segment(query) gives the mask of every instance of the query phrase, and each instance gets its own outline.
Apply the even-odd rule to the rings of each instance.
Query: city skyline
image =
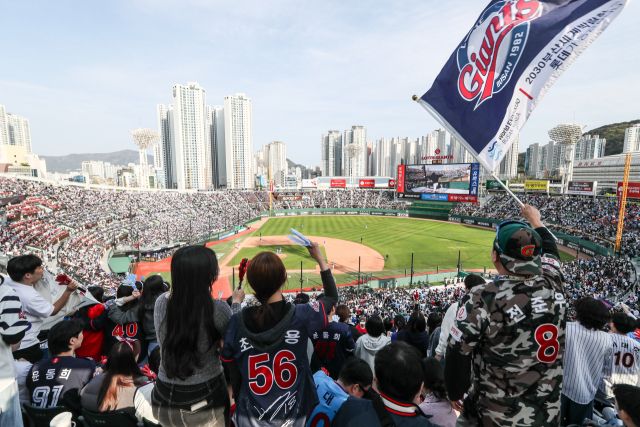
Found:
[[[426,135],[441,126],[409,98],[424,93],[485,4],[465,0],[452,7],[433,1],[407,3],[392,10],[383,2],[353,5],[330,2],[311,6],[256,3],[252,8],[220,3],[187,3],[189,7],[175,9],[168,3],[71,4],[60,7],[42,2],[39,7],[10,2],[0,31],[16,43],[0,83],[1,102],[15,115],[30,118],[34,152],[44,155],[60,155],[76,152],[101,152],[131,147],[127,129],[156,126],[155,105],[166,102],[166,87],[180,82],[197,81],[208,90],[209,99],[222,99],[229,94],[244,93],[254,101],[255,148],[275,140],[286,141],[290,158],[301,164],[319,165],[318,151],[308,149],[317,145],[317,136],[329,129],[348,129],[355,123],[366,127],[369,141],[401,135]],[[626,52],[628,40],[638,39],[640,6],[632,1],[627,9],[554,86],[521,133],[520,150],[524,152],[531,143],[547,143],[546,131],[560,122],[590,123],[586,131],[605,124],[638,119],[633,114],[640,109],[640,101],[632,94],[640,92],[640,84],[634,76],[640,60]],[[169,24],[185,32],[181,39],[155,36]],[[180,63],[169,61],[158,50],[180,50]],[[45,70],[38,64],[49,63]],[[379,31],[384,27],[395,31]]]

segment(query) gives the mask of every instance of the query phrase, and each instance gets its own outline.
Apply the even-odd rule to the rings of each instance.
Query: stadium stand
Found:
[[[441,370],[433,369],[434,359],[427,359],[423,367],[403,366],[396,356],[421,359],[415,348],[433,356],[444,317],[454,304],[453,317],[462,320],[467,314],[461,310],[469,297],[459,277],[448,286],[431,288],[338,289],[338,303],[347,309],[334,310],[325,295],[298,296],[288,293],[276,302],[264,295],[263,304],[273,305],[275,316],[286,316],[288,304],[307,305],[295,318],[297,328],[310,327],[324,345],[314,347],[308,339],[306,354],[298,349],[289,355],[286,344],[304,347],[299,330],[288,330],[279,339],[263,337],[251,322],[241,324],[226,310],[219,310],[240,338],[231,345],[235,357],[253,347],[248,366],[238,367],[226,360],[210,364],[216,369],[204,372],[203,381],[188,376],[178,381],[185,399],[195,402],[188,409],[194,425],[202,425],[197,412],[222,414],[210,425],[240,426],[279,425],[302,404],[305,415],[314,409],[313,399],[324,399],[323,406],[338,414],[331,425],[348,425],[360,413],[373,425],[405,425],[405,417],[413,419],[411,425],[433,426],[428,417],[436,416],[442,426],[453,426],[459,415],[474,418],[470,402],[449,402]],[[95,348],[97,340],[108,340],[100,325],[115,304],[129,319],[118,325],[121,357],[131,359],[140,353],[140,345],[129,337],[150,335],[148,312],[144,323],[135,316],[153,308],[146,299],[144,310],[139,310],[140,289],[144,295],[145,283],[134,283],[102,266],[105,256],[113,247],[162,248],[177,242],[199,242],[213,231],[224,231],[259,217],[270,206],[269,193],[260,191],[168,192],[134,192],[90,189],[82,186],[56,186],[40,181],[0,178],[0,192],[5,195],[25,195],[20,203],[6,207],[7,221],[0,235],[0,254],[10,257],[32,254],[40,256],[51,273],[64,273],[83,285],[96,285],[104,290],[104,297],[93,287],[88,288],[98,303],[71,316],[82,320]],[[566,308],[565,321],[577,321],[573,305],[584,297],[594,297],[612,313],[625,313],[637,322],[639,306],[635,286],[635,268],[629,259],[638,256],[639,206],[630,202],[621,257],[585,257],[562,264],[565,294],[551,296]],[[391,190],[343,190],[300,192],[299,200],[273,200],[273,209],[349,208],[360,209],[404,209],[417,215],[434,216],[460,215],[501,220],[522,218],[519,208],[506,196],[498,196],[485,206],[419,203],[410,206],[395,199]],[[89,362],[104,385],[97,386],[93,379],[97,405],[82,412],[97,417],[112,414],[150,425],[149,414],[159,415],[151,399],[158,375],[145,365],[141,371],[149,381],[142,386],[139,371],[128,372],[124,366],[112,367],[103,351]],[[538,208],[549,228],[606,246],[614,238],[617,207],[615,201],[555,196],[525,196],[522,201]],[[385,331],[376,339],[384,344],[370,352],[373,359],[363,364],[350,363],[343,373],[332,361],[330,369],[335,381],[323,374],[312,377],[334,394],[320,396],[306,395],[303,404],[284,391],[306,361],[316,368],[333,353],[331,344],[340,342],[340,337],[323,337],[321,321],[347,322],[348,327],[329,328],[348,335],[363,349],[373,338],[357,326],[379,316]],[[63,367],[76,365],[70,358],[49,379],[47,370],[34,370],[28,362],[16,361],[14,371],[28,413],[65,404],[52,388],[45,393],[41,387],[56,387],[69,374]],[[261,395],[259,408],[236,407],[229,389],[229,405],[207,401],[207,397],[221,395],[220,390],[198,394],[198,386],[228,384],[261,393],[269,380],[274,388]],[[620,422],[609,400],[599,400],[596,394],[590,416],[595,422]],[[635,366],[622,353],[618,360],[625,363],[625,400],[640,393],[629,378],[639,380]],[[241,302],[243,310],[256,310],[257,300],[236,292],[227,304]],[[395,361],[398,372],[410,373],[411,381],[389,369],[372,361]],[[630,343],[640,346],[640,327],[636,322],[636,329],[627,333]],[[213,342],[210,351],[199,350],[202,357],[220,358],[220,349]],[[303,415],[290,419],[290,426],[306,426],[313,421]],[[82,339],[80,335],[70,337],[68,359]],[[276,417],[268,404],[282,398],[281,414]],[[343,363],[354,357],[352,349],[344,347],[339,359]],[[115,303],[111,293],[122,286],[130,286]],[[408,328],[417,329],[420,342],[411,342],[413,334],[399,332]],[[170,247],[156,253],[158,259],[174,254],[175,248]],[[558,425],[557,420],[536,420],[535,425]],[[133,399],[135,387],[142,392],[143,405]],[[115,378],[131,390],[123,391],[110,382]],[[315,426],[326,414],[314,411]],[[615,356],[603,361],[608,370],[615,361]],[[162,414],[163,425],[172,425],[170,418]],[[100,404],[108,394],[111,408]],[[371,383],[374,374],[385,381]],[[432,385],[432,389],[418,387],[421,382]],[[455,329],[451,329],[449,341],[455,340]],[[513,425],[534,425],[525,420]],[[143,327],[145,333],[127,330]],[[78,407],[68,408],[77,417]],[[427,324],[415,327],[416,319]],[[237,304],[229,312],[239,313]],[[324,290],[334,292],[335,284]],[[519,315],[514,307],[509,315]],[[545,334],[535,339],[549,340]],[[305,368],[306,381],[312,379]],[[47,363],[58,366],[51,357]],[[611,327],[603,324],[600,332]]]

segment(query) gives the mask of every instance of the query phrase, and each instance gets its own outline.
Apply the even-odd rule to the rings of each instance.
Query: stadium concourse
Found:
[[[234,312],[260,313],[269,296],[256,292],[255,298],[244,299],[244,291],[233,290],[229,282],[234,254],[259,243],[276,245],[285,241],[257,235],[267,219],[256,220],[268,207],[269,193],[259,191],[161,192],[98,190],[77,186],[62,186],[35,180],[0,178],[0,192],[3,197],[24,196],[24,201],[7,207],[7,221],[2,228],[0,251],[11,260],[25,261],[24,255],[37,255],[51,274],[64,273],[77,282],[68,288],[74,296],[77,284],[88,287],[89,305],[80,309],[64,311],[41,327],[50,334],[31,338],[37,347],[50,340],[51,354],[45,347],[39,356],[20,348],[15,365],[23,403],[45,407],[63,405],[76,416],[82,408],[105,413],[95,401],[100,385],[91,379],[96,368],[113,369],[119,353],[130,348],[139,363],[149,363],[143,373],[155,381],[120,399],[127,416],[164,423],[168,414],[152,410],[151,393],[163,393],[169,377],[159,364],[163,339],[173,343],[170,330],[156,333],[163,316],[173,316],[160,295],[172,285],[148,274],[170,271],[172,260],[178,265],[188,251],[204,250],[188,242],[204,242],[219,231],[229,236],[205,244],[213,249],[224,248],[226,255],[213,289],[215,326],[230,345],[239,341],[239,348],[225,347],[219,357],[207,357],[207,368],[224,370],[235,393],[216,396],[222,402],[247,392],[228,363],[241,359],[243,351],[263,345],[251,332],[247,342]],[[309,271],[321,270],[322,291],[283,294],[283,300],[296,306],[291,322],[297,328],[314,328],[308,359],[318,386],[329,377],[351,396],[386,400],[370,390],[380,391],[382,370],[387,366],[393,379],[424,375],[424,388],[395,409],[430,415],[434,424],[453,427],[462,407],[449,400],[449,389],[441,364],[447,357],[448,334],[461,332],[457,328],[477,302],[467,302],[473,286],[494,286],[477,275],[444,279],[447,286],[403,288],[394,286],[364,291],[355,287],[336,288],[334,278],[326,271],[360,245],[351,239],[353,246],[332,254],[337,244],[329,240],[326,247],[309,251],[317,266]],[[630,259],[638,254],[638,207],[630,203],[622,257],[584,257],[560,264],[559,257],[545,257],[543,268],[557,272],[545,277],[563,282],[564,293],[549,294],[549,300],[566,307],[566,321],[587,325],[584,334],[603,333],[604,327],[631,340],[624,345],[638,346],[640,340],[639,311],[635,269]],[[542,219],[571,229],[584,238],[603,244],[612,237],[615,206],[608,200],[560,197],[527,196],[524,201],[540,208]],[[330,190],[308,192],[302,200],[274,202],[276,209],[346,208],[361,209],[406,209],[406,203],[395,201],[389,190]],[[602,358],[595,373],[585,369],[595,387],[585,387],[588,402],[599,402],[589,417],[607,419],[611,416],[611,381],[636,385],[640,364],[619,354],[625,370],[601,376],[607,359]],[[509,199],[497,197],[484,206],[458,204],[451,213],[495,219],[520,219],[523,214]],[[144,252],[157,247],[155,262],[138,262],[133,277],[111,272],[106,261],[112,248]],[[35,379],[47,379],[46,387],[65,387],[65,383],[46,373],[59,368],[86,372],[86,378],[73,383],[77,394],[60,392],[61,402],[39,392]],[[421,374],[398,375],[399,362],[384,362],[386,348],[416,358]],[[596,330],[592,330],[585,315],[585,301],[605,307]],[[293,361],[299,373],[310,371],[301,352],[294,358],[278,359],[279,366],[291,373]],[[202,301],[202,296],[183,300],[185,315]],[[281,330],[277,335],[297,344],[297,331]],[[525,306],[512,305],[507,315],[519,319]],[[564,363],[565,375],[574,367],[585,360],[571,359]],[[246,408],[238,410],[234,423],[245,425]],[[247,279],[255,288],[261,281],[249,268]],[[73,339],[84,329],[85,345]],[[60,321],[64,314],[84,322]],[[291,376],[275,381],[282,389]],[[234,226],[248,224],[249,229],[232,231]],[[17,274],[4,279],[13,286]],[[297,408],[307,416],[313,408]],[[567,334],[567,348],[576,345]],[[64,358],[61,366],[46,365]],[[211,250],[200,254],[213,260]],[[489,246],[477,249],[488,256]],[[273,310],[286,310],[275,301]],[[495,283],[514,277],[498,276]],[[297,351],[306,352],[306,340]],[[408,380],[398,387],[413,387]],[[384,258],[379,250],[371,258]],[[372,385],[374,371],[380,381]],[[551,339],[544,333],[535,340]],[[552,244],[548,234],[543,246]],[[79,357],[91,357],[91,361],[79,361]],[[384,262],[370,269],[384,268]],[[305,228],[312,230],[311,218]],[[605,394],[596,398],[596,389]],[[533,422],[526,425],[552,425]],[[449,227],[466,227],[447,223]]]

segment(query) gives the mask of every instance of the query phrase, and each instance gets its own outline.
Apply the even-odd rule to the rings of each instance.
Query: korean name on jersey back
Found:
[[[26,384],[31,396],[31,405],[41,408],[47,408],[55,406],[65,406],[75,411],[79,412],[81,408],[79,392],[97,373],[95,363],[85,359],[80,359],[70,356],[55,357],[36,362],[32,367],[27,377]]]
[[[236,403],[236,427],[277,426],[304,427],[308,416],[318,402],[318,398],[307,356],[307,343],[313,333],[322,331],[326,326],[327,322],[324,306],[320,303],[313,303],[297,305],[281,344],[275,349],[268,352],[260,351],[253,347],[239,325],[237,319],[243,312],[233,316],[227,330],[225,345],[220,358],[225,362],[235,362],[244,379]]]

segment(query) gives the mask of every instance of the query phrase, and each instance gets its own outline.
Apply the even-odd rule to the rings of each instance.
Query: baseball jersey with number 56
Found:
[[[558,426],[560,410],[560,397],[563,371],[562,364],[566,326],[566,300],[560,261],[554,255],[543,255],[541,259],[543,274],[524,278],[520,276],[499,276],[496,281],[474,287],[466,304],[459,307],[449,340],[449,350],[465,355],[473,354],[473,383],[469,398],[484,426]]]

